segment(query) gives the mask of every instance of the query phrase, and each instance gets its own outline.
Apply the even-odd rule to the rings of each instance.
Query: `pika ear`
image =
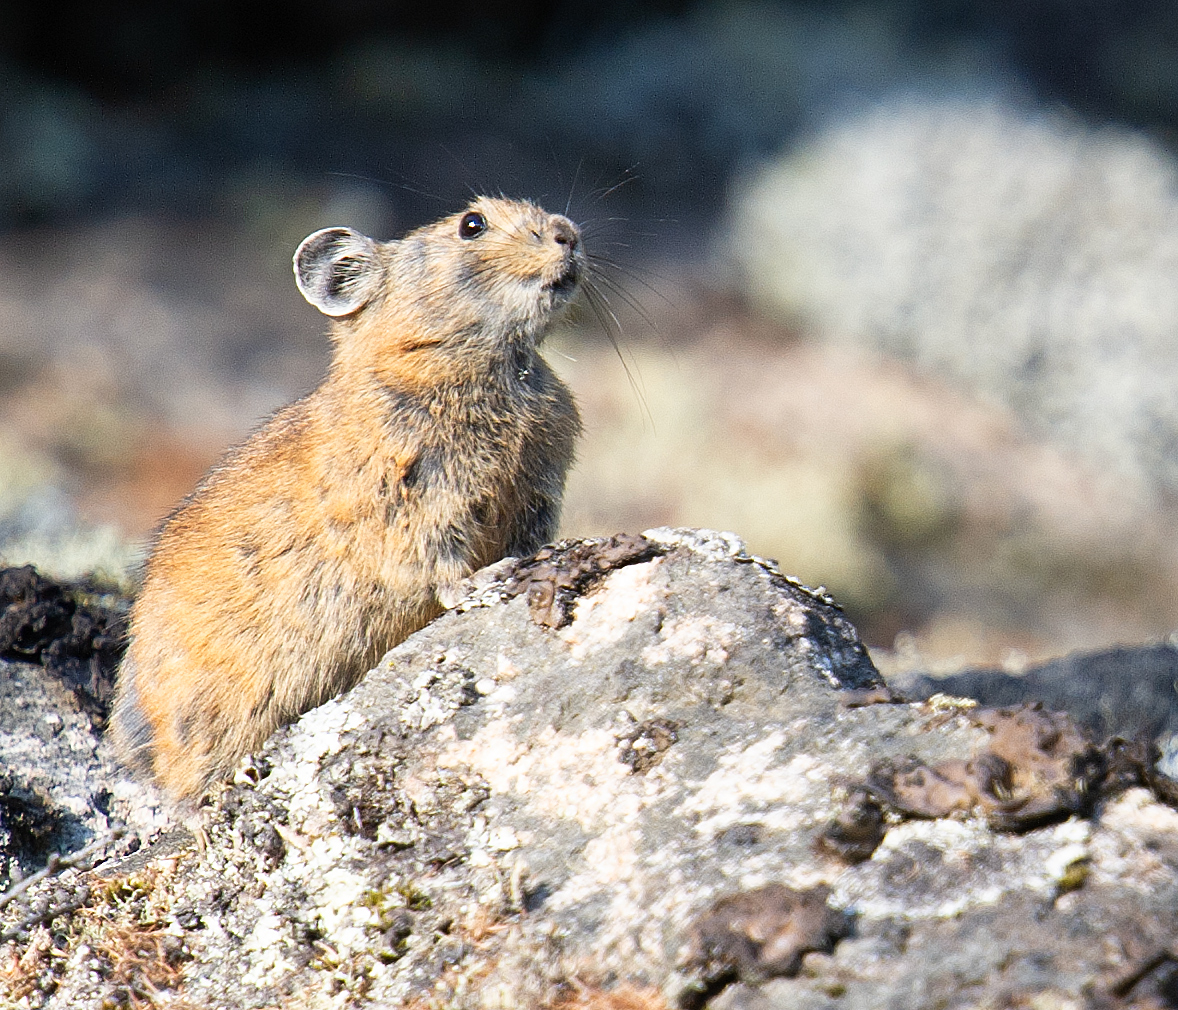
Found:
[[[383,282],[385,270],[377,242],[351,229],[340,227],[317,230],[302,241],[294,254],[293,265],[297,286],[307,301],[328,316],[341,317],[353,313],[368,303]]]

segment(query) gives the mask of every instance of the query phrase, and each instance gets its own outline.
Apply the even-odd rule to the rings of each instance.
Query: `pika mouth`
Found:
[[[579,284],[581,277],[581,268],[576,260],[571,260],[557,277],[547,283],[545,287],[554,294],[565,295],[571,295]]]

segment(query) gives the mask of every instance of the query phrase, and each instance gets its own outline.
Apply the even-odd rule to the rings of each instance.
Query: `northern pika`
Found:
[[[162,526],[131,614],[129,648],[121,669],[111,722],[116,747],[129,765],[151,774],[174,799],[192,801],[281,725],[354,685],[382,654],[441,612],[438,591],[503,556],[531,554],[555,535],[563,489],[581,423],[571,394],[538,352],[554,316],[572,299],[586,266],[579,231],[571,221],[526,202],[480,197],[463,212],[384,244],[342,227],[320,230],[303,241],[293,257],[297,286],[310,303],[332,318],[334,353],[328,376],[318,389],[280,411],[212,470]]]

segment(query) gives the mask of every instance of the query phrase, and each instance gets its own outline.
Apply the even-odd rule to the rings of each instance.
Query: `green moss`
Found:
[[[432,899],[412,881],[406,881],[399,884],[396,889],[404,901],[407,908],[413,911],[422,911],[432,907]]]

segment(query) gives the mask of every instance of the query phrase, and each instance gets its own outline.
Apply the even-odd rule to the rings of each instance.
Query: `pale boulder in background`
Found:
[[[826,340],[862,345],[897,356],[1016,411],[1030,427],[1130,485],[1144,500],[1166,501],[1178,490],[1178,184],[1173,157],[1147,138],[1123,130],[1091,128],[1071,120],[992,101],[905,100],[880,105],[873,111],[833,126],[751,178],[737,196],[727,246],[747,292],[762,306],[803,324]]]

